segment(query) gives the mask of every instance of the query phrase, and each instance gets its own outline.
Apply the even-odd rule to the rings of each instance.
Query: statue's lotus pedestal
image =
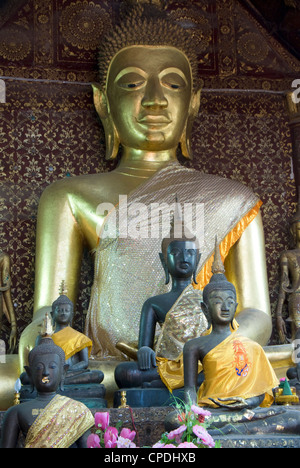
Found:
[[[122,404],[122,400],[123,392],[126,399],[126,404],[133,408],[145,407],[143,408],[160,407],[169,407],[176,404],[176,399],[180,399],[182,402],[184,395],[183,389],[174,390],[171,394],[168,389],[164,388],[130,388],[128,389],[120,389],[115,392],[114,397],[114,402],[113,406],[117,408]]]

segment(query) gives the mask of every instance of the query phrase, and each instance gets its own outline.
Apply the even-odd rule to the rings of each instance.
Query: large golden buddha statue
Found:
[[[215,236],[222,240],[220,247],[229,278],[236,286],[239,306],[238,319],[243,334],[265,346],[270,336],[271,328],[269,299],[265,259],[263,227],[259,210],[261,203],[250,189],[238,182],[201,173],[180,165],[177,159],[178,146],[186,159],[191,158],[191,128],[199,109],[200,97],[197,59],[189,33],[177,24],[170,24],[167,18],[152,5],[144,5],[142,1],[111,33],[102,44],[99,62],[101,80],[93,86],[95,105],[104,127],[106,138],[106,159],[116,158],[121,146],[121,158],[117,168],[108,173],[82,176],[61,180],[48,187],[42,196],[39,207],[37,233],[35,299],[33,323],[25,330],[20,343],[20,355],[24,356],[25,349],[33,346],[39,321],[54,300],[62,280],[66,280],[70,298],[75,304],[84,245],[95,252],[95,276],[85,332],[94,342],[93,354],[100,359],[122,359],[122,355],[114,346],[120,340],[130,342],[137,341],[141,308],[147,298],[167,291],[158,253],[165,231],[155,236],[152,230],[161,227],[161,220],[172,204],[176,194],[182,204],[192,204],[194,209],[190,222],[203,215],[198,238],[202,239],[200,250],[202,254],[197,278],[198,288],[202,289],[210,278]],[[151,233],[147,236],[137,235],[141,231]],[[120,224],[115,232],[116,220]]]

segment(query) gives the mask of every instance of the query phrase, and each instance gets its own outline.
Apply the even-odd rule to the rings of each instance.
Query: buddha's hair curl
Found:
[[[192,71],[194,91],[200,89],[198,71],[198,59],[194,47],[194,42],[190,33],[176,22],[171,22],[167,17],[165,12],[159,10],[152,5],[136,5],[122,22],[121,22],[107,35],[103,39],[99,49],[99,83],[103,90],[105,88],[109,66],[112,60],[118,52],[126,47],[143,45],[154,46],[170,46],[178,49],[184,53],[189,60]]]
[[[204,287],[203,292],[203,301],[207,306],[208,302],[210,293],[217,290],[222,290],[231,291],[234,295],[236,299],[237,294],[235,286],[227,280],[226,276],[223,274],[217,273],[212,276],[209,283]]]
[[[51,354],[56,355],[60,358],[62,365],[65,363],[65,354],[63,350],[63,349],[56,345],[55,344],[51,337],[44,337],[46,338],[42,338],[41,342],[31,350],[28,356],[28,360],[29,366],[32,366],[35,359],[47,354]]]
[[[62,304],[66,305],[66,304],[71,306],[72,311],[73,313],[74,306],[72,301],[65,295],[62,294],[53,302],[52,307],[52,312],[54,312],[58,306]]]

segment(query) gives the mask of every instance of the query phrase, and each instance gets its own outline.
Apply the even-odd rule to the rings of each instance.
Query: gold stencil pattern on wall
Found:
[[[250,33],[245,34],[238,40],[237,47],[238,52],[244,60],[252,62],[257,62],[261,63],[265,60],[268,54],[269,49],[267,44],[261,40],[261,36],[255,33]]]
[[[12,61],[17,61],[24,60],[29,54],[31,50],[31,43],[27,36],[25,32],[21,30],[16,27],[12,27],[8,29],[4,29],[0,30],[0,56],[7,60]]]
[[[73,46],[80,49],[91,50],[96,50],[102,36],[106,30],[108,24],[110,24],[110,19],[108,14],[100,6],[95,4],[92,2],[76,2],[69,5],[63,10],[60,22],[60,31],[65,39]]]

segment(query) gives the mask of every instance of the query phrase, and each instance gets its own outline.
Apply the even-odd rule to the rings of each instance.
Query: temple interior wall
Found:
[[[0,78],[5,85],[5,97],[0,104],[0,247],[10,255],[12,263],[12,292],[19,335],[30,322],[32,317],[34,284],[35,238],[38,205],[41,194],[48,185],[58,179],[111,170],[117,163],[104,161],[104,133],[99,119],[93,107],[91,83],[97,80],[97,44],[115,17],[114,6],[119,3],[100,0],[89,2],[82,0],[14,0],[11,5],[11,14],[2,17],[0,27]],[[277,301],[279,282],[279,254],[290,246],[289,221],[296,208],[296,190],[292,162],[292,146],[285,92],[290,90],[293,79],[300,78],[300,64],[279,44],[267,35],[263,29],[236,0],[215,1],[169,2],[169,13],[180,22],[193,19],[195,24],[194,35],[198,42],[199,68],[203,83],[200,111],[194,125],[192,144],[194,155],[193,161],[179,160],[184,164],[202,171],[235,179],[251,186],[263,202],[262,211],[264,226],[270,294],[273,318]],[[83,330],[84,312],[88,306],[93,274],[92,260],[86,251],[82,272],[74,327]],[[8,340],[9,333],[8,322],[4,322],[0,339]],[[278,338],[275,329],[271,341],[277,344]]]

